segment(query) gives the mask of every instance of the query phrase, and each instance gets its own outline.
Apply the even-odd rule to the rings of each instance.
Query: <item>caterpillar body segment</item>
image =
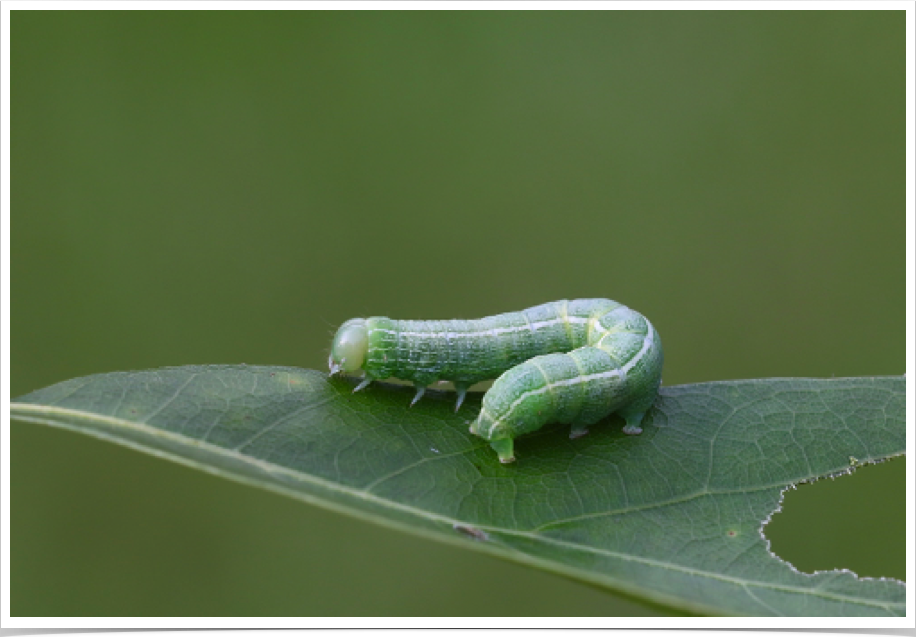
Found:
[[[457,411],[470,384],[496,377],[493,387],[485,394],[481,411],[469,431],[489,441],[503,463],[514,461],[513,439],[555,421],[572,425],[571,438],[586,434],[588,427],[616,411],[626,420],[625,433],[639,434],[642,418],[657,396],[663,360],[660,338],[648,320],[639,313],[616,302],[601,298],[547,303],[524,310],[475,320],[401,321],[380,317],[347,320],[335,337],[329,361],[332,374],[364,368],[366,376],[355,392],[377,379],[395,377],[413,381],[419,390],[411,405],[421,397],[427,385],[443,379],[454,382],[458,394]]]

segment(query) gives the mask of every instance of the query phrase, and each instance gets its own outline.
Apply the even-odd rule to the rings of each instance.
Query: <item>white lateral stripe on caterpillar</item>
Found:
[[[626,373],[619,369],[615,369],[609,371],[566,379],[547,384],[543,387],[523,392],[509,407],[503,418],[508,418],[518,406],[531,396],[542,394],[559,386],[570,386],[589,381],[617,376],[622,376]],[[491,417],[492,424],[487,433],[489,434],[498,424],[502,422],[502,419],[494,419]],[[481,413],[487,411],[482,408]]]
[[[563,323],[570,324],[585,324],[589,322],[589,319],[574,317],[568,317],[568,321],[561,318],[531,323],[524,326],[514,326],[499,328],[494,328],[472,332],[455,332],[447,331],[443,333],[449,338],[456,337],[477,337],[484,334],[490,334],[495,335],[515,333],[520,331],[535,330]],[[379,332],[391,334],[399,334],[410,337],[432,338],[437,335],[432,335],[428,332],[414,332],[406,331],[400,332],[385,328],[373,327],[369,333]]]
[[[623,366],[622,371],[626,374],[639,362],[653,344],[655,335],[654,330],[651,324],[647,319],[646,323],[647,327],[647,333],[644,339],[642,347],[638,353],[628,362]]]

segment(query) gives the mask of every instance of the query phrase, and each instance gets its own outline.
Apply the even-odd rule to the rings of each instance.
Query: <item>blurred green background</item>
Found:
[[[473,318],[563,298],[608,296],[648,315],[665,339],[665,384],[778,376],[818,377],[903,374],[905,313],[905,12],[142,12],[13,11],[11,20],[13,280],[12,396],[84,374],[202,363],[276,364],[325,369],[331,333],[349,317]],[[18,422],[12,425],[11,610],[14,615],[635,615],[659,612],[571,581],[374,526],[78,435]],[[791,491],[767,531],[775,551],[806,571],[847,566],[863,575],[905,577],[904,461],[900,459]],[[500,595],[476,595],[482,584]]]

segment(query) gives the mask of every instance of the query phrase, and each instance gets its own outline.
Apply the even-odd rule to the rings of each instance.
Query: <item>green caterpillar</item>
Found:
[[[374,381],[392,377],[413,381],[418,391],[411,404],[420,399],[428,385],[440,380],[452,380],[458,394],[456,412],[473,382],[497,378],[484,397],[480,413],[469,431],[489,441],[502,463],[514,462],[514,438],[554,422],[572,425],[571,439],[587,434],[587,427],[615,412],[625,419],[624,433],[640,434],[642,418],[657,398],[664,355],[658,333],[644,316],[621,304],[604,298],[549,302],[518,312],[506,313],[477,320],[401,321],[380,317],[350,319],[341,326],[333,341],[329,362],[331,375],[363,369],[366,375],[354,392]]]

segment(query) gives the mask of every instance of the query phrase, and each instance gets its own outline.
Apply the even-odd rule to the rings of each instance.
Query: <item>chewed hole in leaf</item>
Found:
[[[801,485],[785,492],[780,511],[774,514],[762,531],[770,543],[770,550],[802,572],[811,573],[825,570],[848,569],[863,577],[885,577],[904,580],[906,567],[905,489],[905,457],[901,457],[876,465],[856,466],[852,474]]]

